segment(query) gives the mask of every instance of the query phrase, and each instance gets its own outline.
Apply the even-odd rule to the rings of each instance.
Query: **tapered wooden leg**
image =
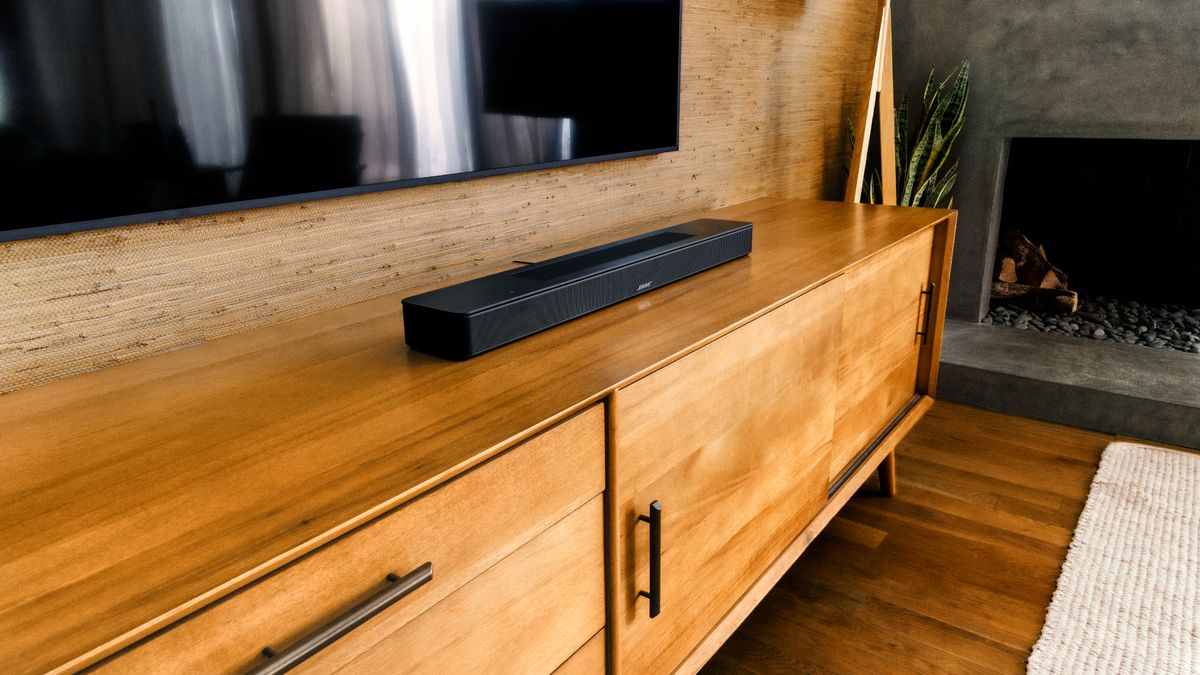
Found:
[[[881,491],[885,496],[892,497],[896,495],[897,491],[895,457],[895,451],[888,454],[880,464],[877,469]]]

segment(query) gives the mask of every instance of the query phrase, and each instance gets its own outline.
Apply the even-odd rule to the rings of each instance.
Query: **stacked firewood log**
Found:
[[[1078,294],[1067,289],[1068,276],[1065,272],[1050,263],[1043,247],[1036,245],[1027,237],[1017,230],[1009,228],[1002,232],[997,250],[996,277],[992,289],[992,300],[1001,302],[1020,305],[1033,309],[1073,313],[1078,309]]]

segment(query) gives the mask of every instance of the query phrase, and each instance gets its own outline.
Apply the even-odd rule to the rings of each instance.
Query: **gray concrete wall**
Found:
[[[986,310],[1000,210],[1007,139],[1022,136],[1200,139],[1200,0],[893,0],[896,101],[905,91],[919,109],[921,91],[931,66],[944,75],[964,56],[972,61],[972,87],[965,129],[957,144],[961,157],[961,173],[954,197],[960,213],[950,296],[950,317],[976,322]]]

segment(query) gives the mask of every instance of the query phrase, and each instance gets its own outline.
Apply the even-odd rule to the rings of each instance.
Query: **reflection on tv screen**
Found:
[[[188,0],[0,0],[0,175],[10,196],[0,220],[0,240],[310,197],[379,189],[542,166],[669,150],[677,146],[680,0]]]

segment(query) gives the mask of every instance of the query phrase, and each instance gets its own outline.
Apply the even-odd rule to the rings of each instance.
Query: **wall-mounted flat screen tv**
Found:
[[[0,0],[0,181],[5,194],[0,210],[0,241],[35,236],[673,150],[678,146],[681,0]]]

